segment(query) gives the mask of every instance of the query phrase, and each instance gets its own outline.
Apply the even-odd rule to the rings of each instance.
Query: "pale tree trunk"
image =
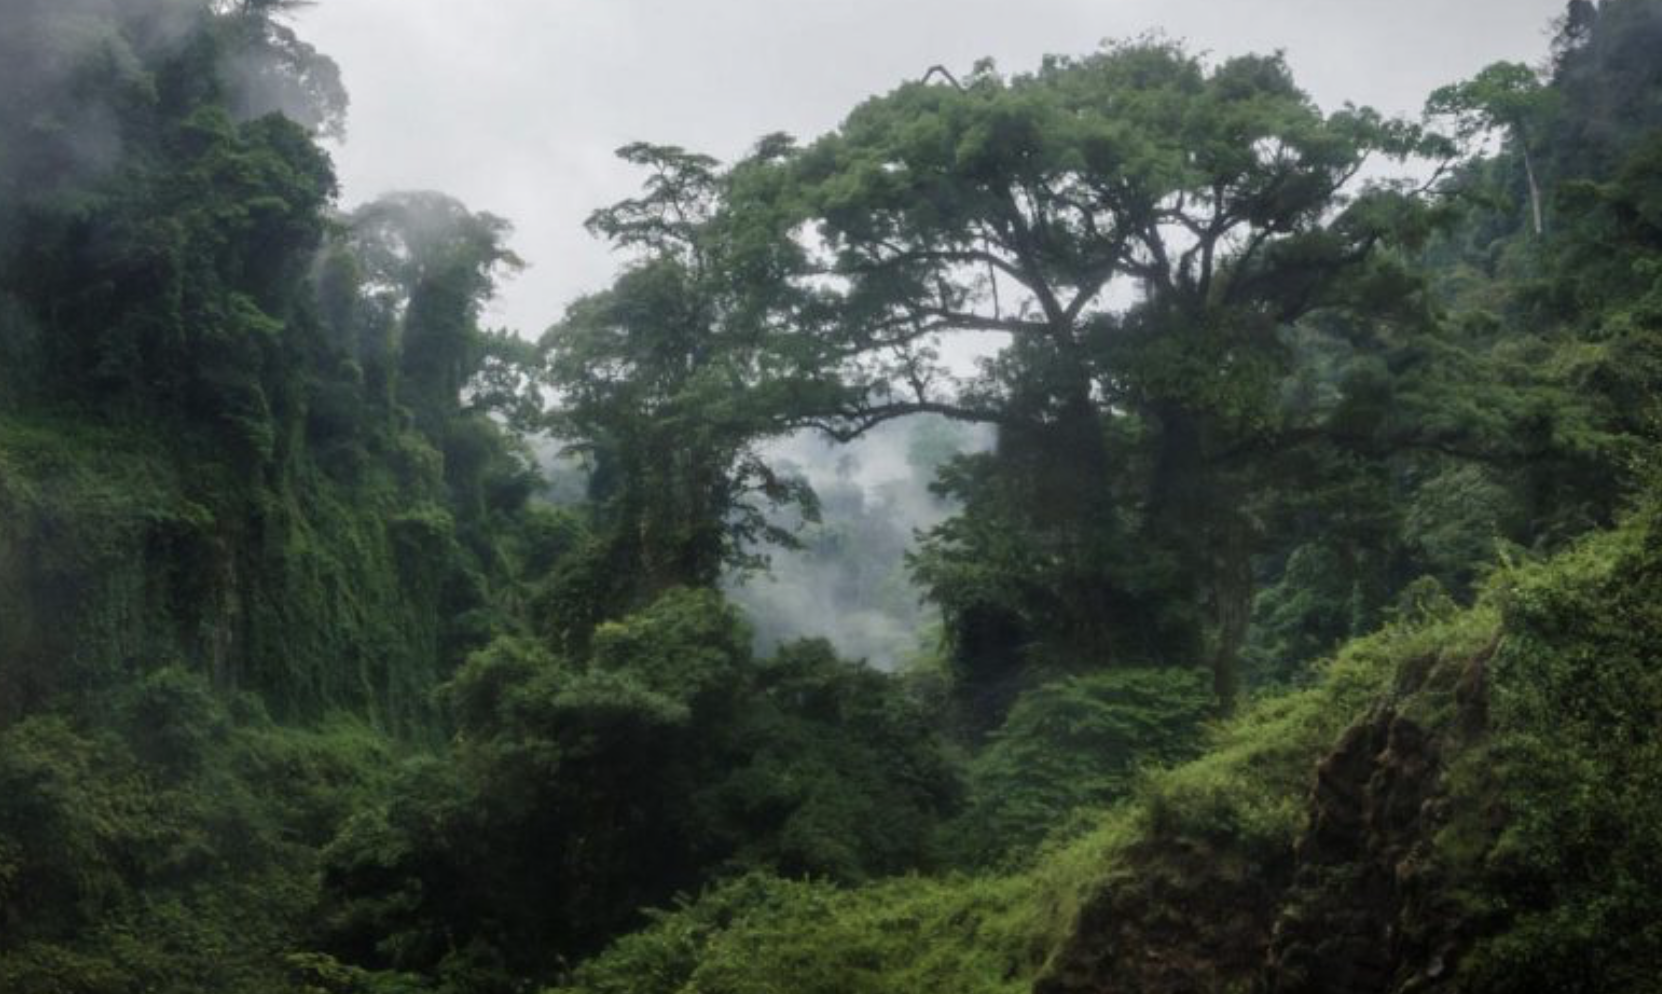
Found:
[[[1536,237],[1544,235],[1544,216],[1541,192],[1532,158],[1526,148],[1523,152],[1523,159],[1528,187],[1533,226],[1533,232]]]

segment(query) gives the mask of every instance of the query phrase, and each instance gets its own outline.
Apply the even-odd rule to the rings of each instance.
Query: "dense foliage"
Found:
[[[836,130],[805,144],[772,134],[735,164],[644,142],[620,150],[645,186],[588,223],[622,256],[621,273],[534,340],[480,324],[499,281],[520,268],[508,223],[437,193],[405,192],[347,210],[321,139],[342,135],[347,104],[338,68],[294,33],[290,0],[16,0],[0,16],[0,991],[58,994],[195,991],[390,994],[1036,991],[1645,991],[1654,984],[1662,842],[1658,445],[1662,408],[1662,2],[1572,2],[1542,68],[1503,62],[1431,93],[1420,121],[1315,106],[1280,55],[1213,61],[1165,39],[1120,43],[1018,73],[932,74],[860,104]],[[869,491],[851,470],[817,485],[785,455],[805,431],[833,443],[904,434],[914,486]],[[782,596],[748,585],[776,548],[795,553],[774,580],[804,587],[792,611],[847,615],[884,669],[791,634]],[[993,332],[999,344],[970,374],[942,358],[962,334]],[[557,494],[534,451],[561,446]]]

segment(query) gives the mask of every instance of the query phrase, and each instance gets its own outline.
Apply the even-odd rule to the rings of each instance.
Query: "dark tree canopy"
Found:
[[[1029,562],[1020,567],[972,538],[974,512],[936,538],[925,575],[962,619],[1003,617],[1017,643],[1046,642],[1075,665],[1152,658],[1177,665],[1211,664],[1224,699],[1234,695],[1234,667],[1251,597],[1252,524],[1241,513],[1255,484],[1227,464],[1227,455],[1254,438],[1283,430],[1277,392],[1291,368],[1283,331],[1336,298],[1335,286],[1401,225],[1408,197],[1398,186],[1355,187],[1370,155],[1404,155],[1418,146],[1415,130],[1354,107],[1325,115],[1299,90],[1279,58],[1245,57],[1211,67],[1173,43],[1139,41],[1079,59],[1051,59],[1037,72],[1007,78],[984,66],[961,85],[915,83],[861,106],[840,129],[789,160],[793,194],[811,231],[831,302],[847,400],[819,422],[842,436],[888,418],[925,411],[998,425],[1001,439],[992,469],[947,483],[974,507],[1001,507]],[[991,331],[1008,343],[968,382],[950,376],[938,357],[942,335]],[[967,603],[954,569],[987,573],[996,561],[1015,571],[994,584],[1045,593]],[[1193,635],[1152,617],[1149,598],[1193,605]],[[970,494],[1002,477],[1006,494],[990,501]]]

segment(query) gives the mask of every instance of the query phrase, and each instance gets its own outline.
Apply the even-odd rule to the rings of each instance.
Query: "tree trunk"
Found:
[[[1008,470],[1022,479],[1028,535],[1052,564],[1052,579],[1063,619],[1058,634],[1068,641],[1070,654],[1093,668],[1116,663],[1123,619],[1118,609],[1118,578],[1105,571],[1103,553],[1114,518],[1111,489],[1111,467],[1102,415],[1086,392],[1074,391],[1057,405],[1053,421],[1034,428],[1007,428],[1000,433],[1000,447]]]
[[[1211,635],[1211,665],[1215,693],[1221,710],[1227,714],[1234,710],[1239,694],[1239,664],[1241,651],[1249,629],[1254,587],[1250,558],[1250,543],[1245,524],[1237,519],[1231,508],[1219,506],[1223,519],[1213,531],[1214,556],[1210,581]]]
[[[1210,557],[1207,522],[1211,519],[1205,492],[1207,485],[1201,425],[1195,414],[1178,405],[1163,405],[1154,411],[1161,427],[1151,491],[1147,540],[1175,558],[1179,571],[1174,584],[1163,596],[1187,601],[1195,614],[1191,631],[1170,649],[1189,654],[1188,665],[1203,661],[1209,654],[1209,622],[1206,609]]]
[[[1531,155],[1525,148],[1522,155],[1528,187],[1534,235],[1538,238],[1544,234],[1544,216],[1541,192]]]
[[[1210,668],[1219,708],[1226,713],[1233,710],[1239,694],[1239,658],[1249,626],[1254,587],[1250,559],[1250,526],[1242,519],[1236,495],[1208,464],[1205,425],[1200,417],[1173,404],[1157,412],[1163,432],[1152,497],[1157,539],[1175,552],[1185,574],[1183,595],[1193,598],[1200,620],[1199,644],[1201,661]]]

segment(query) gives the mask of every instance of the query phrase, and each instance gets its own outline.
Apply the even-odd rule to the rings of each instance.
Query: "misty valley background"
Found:
[[[754,626],[757,650],[765,654],[794,639],[827,638],[841,655],[893,672],[910,659],[935,651],[942,636],[938,611],[929,607],[907,568],[907,555],[917,534],[938,525],[955,511],[953,501],[931,490],[938,468],[955,455],[986,450],[992,444],[990,431],[937,418],[922,417],[885,424],[851,443],[836,443],[810,433],[768,444],[764,452],[783,472],[805,478],[817,496],[817,520],[805,520],[800,512],[774,512],[773,521],[796,536],[801,548],[765,549],[766,565],[731,573],[722,585]],[[559,444],[545,439],[537,445],[539,462],[549,479],[551,502],[568,506],[584,501],[588,477],[580,457],[565,454]]]

